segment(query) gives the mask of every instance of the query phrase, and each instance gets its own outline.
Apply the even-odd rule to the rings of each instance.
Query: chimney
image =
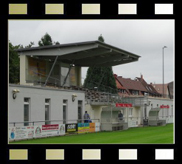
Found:
[[[114,74],[114,77],[117,78],[117,74]]]
[[[141,80],[143,80],[143,75],[141,73]]]

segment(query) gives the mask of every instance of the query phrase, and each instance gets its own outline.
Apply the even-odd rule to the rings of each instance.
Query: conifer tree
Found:
[[[113,75],[112,67],[89,67],[87,71],[86,79],[85,79],[84,83],[84,87],[91,89],[94,89],[94,87],[97,87],[97,90],[100,91],[104,92],[117,93],[116,88],[117,90],[115,79]],[[99,41],[104,42],[104,39],[101,34],[98,38]]]

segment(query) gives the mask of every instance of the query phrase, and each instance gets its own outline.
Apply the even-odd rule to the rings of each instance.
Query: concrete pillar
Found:
[[[24,55],[20,55],[20,84],[25,85],[26,83],[26,76],[27,62],[27,57]]]

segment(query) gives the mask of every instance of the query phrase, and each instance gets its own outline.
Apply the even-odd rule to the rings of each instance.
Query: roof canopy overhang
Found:
[[[114,66],[127,63],[133,62],[138,60],[140,56],[110,45],[99,41],[92,41],[88,42],[84,42],[74,43],[46,46],[29,48],[19,49],[17,51],[20,55],[24,55],[34,57],[41,59],[46,59],[54,61],[57,56],[58,56],[57,61],[63,62],[64,63],[73,64],[76,66],[85,67],[89,67],[93,66],[95,67]]]

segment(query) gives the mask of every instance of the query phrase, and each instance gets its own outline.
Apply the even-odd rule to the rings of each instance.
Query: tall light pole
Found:
[[[164,96],[164,48],[167,48],[167,46],[164,46],[162,49],[162,56],[163,68],[163,72],[162,70],[163,74],[163,98]]]

